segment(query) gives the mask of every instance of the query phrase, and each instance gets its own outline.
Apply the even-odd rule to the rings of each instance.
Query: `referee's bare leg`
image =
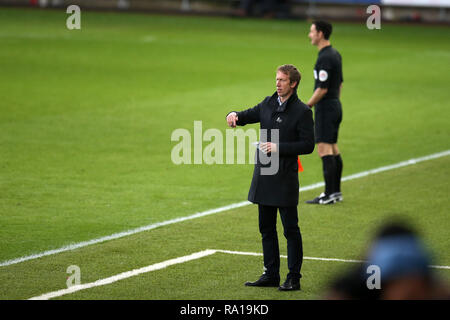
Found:
[[[340,154],[340,152],[337,144],[334,144],[324,143],[321,142],[317,144],[318,149],[318,153],[320,157],[323,157],[325,155],[331,155],[336,156]]]

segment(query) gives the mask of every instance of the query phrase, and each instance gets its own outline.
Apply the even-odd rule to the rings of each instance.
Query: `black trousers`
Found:
[[[284,235],[287,240],[288,264],[289,272],[287,277],[301,278],[300,270],[302,265],[303,257],[302,239],[298,223],[298,216],[297,207],[278,207],[258,205],[259,213],[259,229],[262,236],[262,242],[264,261],[265,273],[270,276],[279,277],[280,262],[280,258],[278,238],[276,227],[277,219],[277,209],[279,209],[280,214],[284,230]]]

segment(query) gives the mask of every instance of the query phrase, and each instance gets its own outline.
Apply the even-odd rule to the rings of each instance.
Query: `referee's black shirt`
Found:
[[[341,56],[337,50],[330,45],[323,48],[319,51],[318,58],[315,65],[314,70],[315,85],[314,90],[318,88],[328,88],[328,91],[322,100],[327,99],[339,99],[339,90],[340,86],[343,81],[342,66],[342,60]]]

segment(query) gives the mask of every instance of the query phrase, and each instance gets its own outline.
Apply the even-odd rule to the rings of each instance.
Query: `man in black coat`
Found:
[[[246,286],[280,287],[279,290],[300,290],[301,267],[303,258],[302,241],[300,230],[298,226],[298,215],[297,208],[299,197],[298,164],[297,159],[298,155],[312,153],[314,149],[314,125],[311,109],[298,99],[297,90],[301,77],[300,73],[294,65],[284,65],[277,68],[276,79],[276,92],[254,107],[240,112],[230,112],[227,116],[227,122],[229,126],[243,125],[260,122],[261,141],[257,151],[253,177],[247,200],[258,205],[259,215],[259,229],[261,233],[264,259],[264,266],[265,272],[256,282],[246,282]],[[279,286],[280,280],[279,270],[280,266],[280,258],[277,231],[276,232],[277,210],[279,210],[287,243],[289,273],[284,283]],[[271,165],[276,168],[275,172],[266,169]],[[270,161],[266,161],[266,154]],[[277,162],[276,166],[272,165]]]

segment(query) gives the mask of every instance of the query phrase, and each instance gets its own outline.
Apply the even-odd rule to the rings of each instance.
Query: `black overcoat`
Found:
[[[279,142],[278,146],[279,160],[279,168],[275,175],[261,175],[261,167],[269,167],[271,163],[265,165],[261,163],[260,159],[261,153],[257,149],[253,176],[248,196],[248,200],[253,203],[271,206],[282,207],[297,206],[299,199],[299,190],[298,167],[297,156],[299,155],[312,153],[314,149],[314,123],[311,109],[305,104],[300,101],[295,92],[281,107],[277,100],[278,96],[276,92],[271,96],[267,97],[260,103],[254,107],[237,113],[238,119],[236,124],[241,126],[252,123],[260,122],[260,129],[266,129],[268,138],[267,141],[271,141],[270,129],[279,129]]]

